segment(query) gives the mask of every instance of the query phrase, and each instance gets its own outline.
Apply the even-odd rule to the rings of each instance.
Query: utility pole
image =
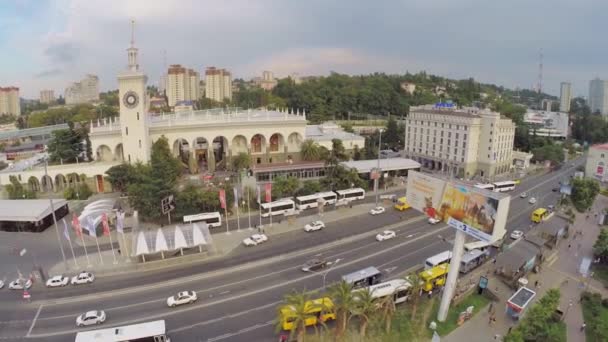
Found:
[[[55,212],[53,201],[51,197],[49,197],[49,201],[52,215],[53,221],[55,228],[57,238],[60,248],[63,261],[65,269],[68,270],[68,266],[60,235],[56,217]],[[45,161],[44,168],[45,176],[45,180],[48,180],[48,173],[47,169],[48,163],[48,156],[46,156],[44,160]],[[48,186],[47,184],[47,188],[48,190]]]

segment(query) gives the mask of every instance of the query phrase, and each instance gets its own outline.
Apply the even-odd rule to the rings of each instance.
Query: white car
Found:
[[[373,215],[377,215],[381,214],[385,212],[385,209],[386,208],[378,206],[380,207],[376,207],[371,210],[370,209],[370,214]]]
[[[65,276],[61,275],[57,275],[47,280],[46,285],[48,287],[62,287],[67,285],[69,281],[69,278]]]
[[[255,234],[243,240],[243,244],[246,246],[255,246],[262,243],[267,241],[268,237],[264,234]]]
[[[523,235],[523,232],[518,230],[514,230],[510,235],[511,239],[518,240],[516,239],[520,239]]]
[[[20,279],[16,279],[18,280],[15,280],[10,283],[9,284],[8,288],[14,290],[21,290],[28,289],[32,286],[32,282],[29,279],[24,282],[24,281]]]
[[[376,240],[378,241],[382,241],[394,238],[396,237],[396,233],[394,231],[390,230],[385,230],[387,231],[383,231],[383,232],[376,235]]]
[[[438,223],[442,221],[438,219],[433,217],[429,217],[428,222],[429,224],[433,225]]]
[[[527,192],[523,192],[520,194],[520,198],[527,198],[528,196]]]
[[[76,325],[79,327],[100,324],[106,321],[106,315],[104,311],[102,310],[98,310],[100,311],[89,311],[77,317],[76,321]]]
[[[93,274],[89,272],[81,272],[81,273],[71,278],[71,284],[74,285],[90,283],[94,283],[93,282],[95,278]]]
[[[536,204],[537,201],[535,197],[531,197],[528,202],[530,203],[528,204]]]
[[[305,225],[304,230],[307,232],[315,231],[320,230],[323,228],[325,228],[325,224],[321,221],[315,221],[313,222]]]
[[[197,296],[195,292],[193,291],[184,291],[180,292],[174,296],[169,297],[167,300],[167,305],[170,307],[174,307],[180,305],[193,303],[197,300]]]

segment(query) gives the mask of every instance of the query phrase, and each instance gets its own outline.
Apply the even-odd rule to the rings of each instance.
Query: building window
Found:
[[[463,148],[466,148],[466,142],[463,142],[462,145]]]
[[[131,158],[129,153],[128,155],[128,159],[129,163],[131,162]]]
[[[604,154],[602,152],[601,157],[602,158],[604,158]]]
[[[139,140],[139,148],[141,148],[142,147],[141,140]]]
[[[128,127],[125,127],[126,131],[125,130],[127,137],[128,135]]]
[[[456,133],[455,135],[457,140],[458,138],[459,140],[459,133]]]
[[[491,151],[491,147],[488,147],[488,150]]]
[[[461,158],[461,162],[464,162],[464,158],[465,157]]]
[[[466,142],[467,138],[467,134],[464,134],[463,138]]]
[[[139,112],[137,112],[137,119],[139,122]]]
[[[448,138],[451,138],[451,132],[448,132]]]

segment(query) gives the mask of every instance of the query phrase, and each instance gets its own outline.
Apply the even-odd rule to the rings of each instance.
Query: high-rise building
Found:
[[[205,97],[213,100],[219,102],[223,102],[225,99],[232,100],[232,82],[231,73],[225,69],[218,69],[214,67],[208,67],[205,72]]]
[[[562,112],[566,112],[566,113],[570,111],[570,106],[572,98],[571,87],[571,83],[567,82],[562,82],[560,85],[560,111]]]
[[[54,91],[50,89],[40,90],[40,102],[44,104],[49,104],[54,102],[55,100],[55,98]]]
[[[598,112],[603,115],[608,115],[608,82],[605,81],[598,78],[590,81],[589,90],[589,99],[588,103],[592,113]]]
[[[192,69],[188,69],[178,64],[170,65],[167,75],[166,89],[166,93],[168,100],[168,105],[174,108],[177,102],[184,101],[196,100],[200,98],[200,74]]]
[[[7,114],[17,116],[21,114],[20,104],[19,89],[18,87],[14,87],[0,87],[0,114]]]
[[[460,177],[471,178],[476,176],[486,180],[493,180],[495,175],[507,173],[511,168],[515,128],[515,124],[509,119],[501,117],[499,113],[475,108],[469,108],[457,109],[453,107],[427,105],[410,108],[410,113],[406,120],[405,147],[405,156],[416,160],[422,164],[424,168],[447,172]]]
[[[87,74],[85,78],[78,82],[73,83],[66,88],[64,96],[66,104],[74,104],[87,103],[99,101],[99,79],[97,75]]]
[[[270,71],[263,71],[262,76],[261,78],[257,77],[253,79],[255,85],[256,85],[268,91],[270,91],[276,86],[278,82],[277,81],[274,77],[272,72]]]

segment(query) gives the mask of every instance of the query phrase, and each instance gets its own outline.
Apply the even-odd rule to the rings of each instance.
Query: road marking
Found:
[[[43,307],[43,305],[40,305],[32,322],[26,335],[26,337],[29,337],[34,327],[38,317]]]
[[[220,295],[224,295],[229,293],[232,291],[229,290],[227,290],[219,293]]]
[[[383,270],[387,273],[390,273],[399,267],[390,267]]]

